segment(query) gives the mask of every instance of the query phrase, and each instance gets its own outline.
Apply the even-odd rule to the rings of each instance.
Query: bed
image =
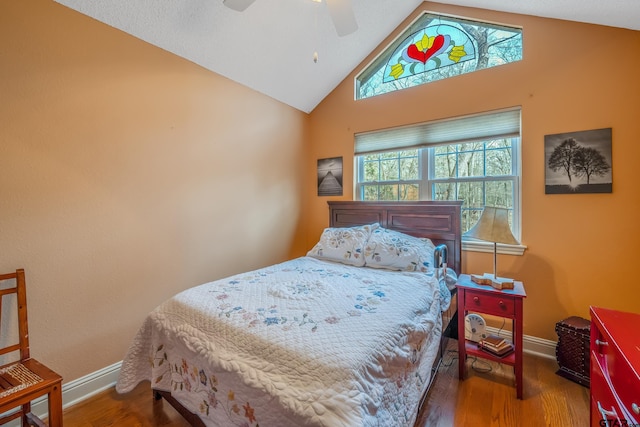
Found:
[[[149,380],[156,399],[165,399],[194,426],[376,426],[380,425],[413,426],[442,356],[443,339],[455,313],[455,297],[450,305],[455,274],[461,270],[460,202],[329,202],[329,226],[307,256],[191,288],[169,299],[148,315],[125,356],[115,390],[126,394],[142,381]],[[404,247],[394,256],[384,251],[388,242]],[[409,259],[415,268],[405,268]]]

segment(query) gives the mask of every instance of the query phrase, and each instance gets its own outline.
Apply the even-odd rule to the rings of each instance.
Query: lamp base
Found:
[[[508,289],[514,289],[514,281],[513,279],[498,277],[494,277],[494,275],[489,273],[485,273],[482,275],[470,275],[472,282],[482,285],[487,285],[499,290]]]

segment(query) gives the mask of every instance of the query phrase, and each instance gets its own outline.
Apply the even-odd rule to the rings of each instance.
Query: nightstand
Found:
[[[522,399],[523,389],[522,367],[523,363],[522,343],[523,335],[523,299],[526,295],[522,282],[514,281],[514,289],[497,290],[490,286],[477,284],[471,281],[470,276],[464,274],[460,276],[456,285],[458,294],[458,326],[459,360],[459,379],[464,380],[466,369],[466,357],[470,355],[513,366],[516,380],[516,386],[517,398]],[[512,319],[512,324],[514,352],[504,357],[496,357],[480,349],[476,343],[465,339],[465,317],[468,312],[482,313]]]

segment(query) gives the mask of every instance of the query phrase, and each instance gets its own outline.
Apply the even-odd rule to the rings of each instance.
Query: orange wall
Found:
[[[282,261],[303,248],[297,240],[303,175],[299,159],[303,158],[307,115],[49,0],[0,1],[0,273],[26,268],[32,353],[70,381],[121,360],[144,316],[163,300],[183,289],[234,273]]]
[[[498,266],[500,274],[524,281],[526,289],[524,333],[555,341],[554,323],[571,315],[587,317],[590,304],[640,313],[640,302],[635,276],[637,250],[633,247],[640,239],[638,172],[640,121],[640,82],[637,77],[640,66],[640,56],[634,54],[640,47],[640,32],[628,30],[425,2],[399,27],[400,31],[423,10],[427,10],[523,27],[524,57],[522,61],[360,101],[354,101],[354,76],[375,57],[370,56],[311,113],[311,150],[306,162],[307,170],[305,216],[309,219],[306,230],[307,247],[314,243],[328,223],[326,197],[316,197],[315,167],[318,158],[344,156],[344,196],[336,199],[353,199],[353,133],[515,106],[522,106],[522,243],[528,247],[523,256],[499,255]],[[544,134],[613,127],[613,194],[544,195]],[[463,256],[464,270],[472,274],[492,270],[492,254],[465,252]],[[391,41],[391,37],[380,44],[383,49]]]
[[[523,257],[500,255],[499,270],[524,281],[529,295],[525,304],[525,333],[554,340],[554,322],[573,314],[587,317],[589,304],[640,312],[633,272],[635,253],[632,245],[640,236],[635,216],[640,196],[635,183],[640,89],[636,74],[640,61],[634,53],[640,45],[639,32],[425,3],[428,10],[524,26],[524,61],[362,101],[354,102],[352,74],[309,116],[48,0],[0,2],[0,272],[22,267],[27,270],[32,352],[70,381],[121,360],[144,316],[160,302],[186,287],[305,253],[327,224],[327,197],[316,197],[316,159],[344,156],[345,199],[352,199],[353,133],[521,104],[523,119],[523,243],[529,246]],[[604,195],[544,196],[544,134],[612,126],[614,193]],[[465,271],[480,272],[491,269],[490,254],[465,253]]]

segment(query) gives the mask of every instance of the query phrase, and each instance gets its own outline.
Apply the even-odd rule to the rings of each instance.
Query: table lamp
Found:
[[[497,289],[513,289],[515,280],[507,278],[502,278],[497,276],[497,243],[518,245],[519,243],[513,235],[508,220],[509,209],[504,208],[485,206],[485,207],[477,223],[462,236],[465,237],[492,242],[494,250],[493,274],[485,273],[482,275],[471,275],[471,280],[476,283],[486,285],[490,285]]]

